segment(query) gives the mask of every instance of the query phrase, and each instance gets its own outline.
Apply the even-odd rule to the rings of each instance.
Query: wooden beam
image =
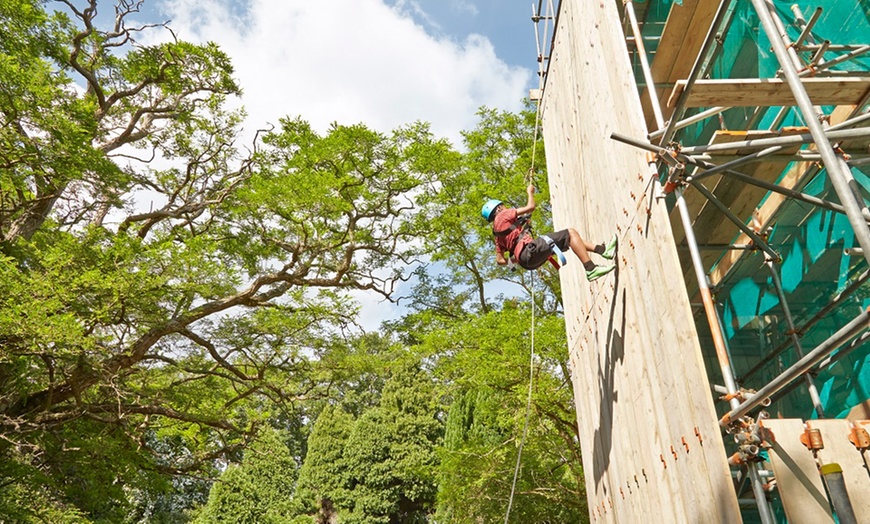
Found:
[[[713,79],[697,80],[688,95],[686,107],[755,107],[790,106],[796,103],[789,86],[783,79]],[[850,77],[848,78],[805,78],[802,83],[813,103],[817,105],[845,105],[858,103],[870,89],[870,77]],[[686,84],[687,80],[678,80],[668,102],[669,107],[675,104]]]

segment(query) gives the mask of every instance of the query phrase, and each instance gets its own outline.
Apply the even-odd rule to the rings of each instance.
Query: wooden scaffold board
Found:
[[[696,80],[686,98],[686,107],[758,107],[791,106],[796,104],[790,87],[783,79],[772,78],[768,79],[708,79]],[[820,105],[839,105],[854,104],[863,99],[870,89],[870,77],[848,77],[846,78],[804,78],[802,83],[807,93],[814,103]],[[673,106],[686,85],[687,80],[678,80],[667,105]]]
[[[836,463],[842,468],[844,480],[857,521],[861,523],[870,522],[870,478],[862,455],[849,440],[851,429],[851,422],[844,419],[823,419],[807,421],[807,425],[811,428],[820,430],[825,447],[817,451],[821,465]]]
[[[775,439],[772,447],[768,450],[780,495],[789,523],[794,524],[821,524],[834,522],[822,479],[812,452],[799,440],[805,429],[802,419],[770,419],[764,420],[763,425],[774,433]]]

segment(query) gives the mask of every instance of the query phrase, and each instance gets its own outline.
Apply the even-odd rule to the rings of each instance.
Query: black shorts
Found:
[[[537,238],[525,246],[520,253],[518,262],[521,267],[531,270],[536,269],[545,263],[553,253],[551,248],[546,240],[542,238]],[[569,250],[570,246],[569,233],[566,229],[565,229],[545,235],[551,238],[559,249],[564,252]]]

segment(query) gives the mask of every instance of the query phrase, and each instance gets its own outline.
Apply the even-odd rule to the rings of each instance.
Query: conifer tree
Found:
[[[297,465],[286,444],[282,440],[280,432],[270,428],[263,431],[256,442],[245,451],[242,463],[230,465],[213,486],[208,501],[194,521],[198,524],[227,523],[241,524],[245,523],[276,524],[288,522],[291,512],[291,501],[294,492],[297,475]]]
[[[305,460],[301,469],[295,497],[296,512],[312,517],[309,521],[319,524],[333,524],[337,522],[339,507],[346,506],[349,500],[349,477],[343,455],[345,446],[353,427],[353,418],[340,407],[329,406],[318,416],[308,440],[308,448]]]
[[[358,421],[349,437],[344,456],[350,478],[351,508],[341,521],[348,524],[424,523],[433,511],[436,493],[437,456],[435,451],[443,432],[443,427],[437,416],[437,400],[433,381],[427,373],[414,366],[398,370],[385,385],[379,406],[366,412]]]

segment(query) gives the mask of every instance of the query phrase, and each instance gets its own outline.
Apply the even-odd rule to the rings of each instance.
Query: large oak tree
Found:
[[[119,0],[107,28],[99,25],[98,9],[110,9],[106,2],[0,0],[0,468],[4,484],[0,513],[16,511],[22,520],[43,518],[52,511],[117,521],[125,512],[130,490],[163,489],[166,476],[212,472],[216,460],[238,452],[265,419],[299,412],[304,401],[327,394],[335,373],[317,352],[355,318],[350,292],[370,292],[388,298],[401,274],[394,265],[410,263],[415,255],[413,223],[404,217],[416,209],[416,200],[446,167],[449,145],[433,137],[425,124],[414,124],[383,134],[359,125],[334,125],[322,134],[300,119],[287,118],[242,148],[241,114],[227,109],[227,98],[239,94],[228,57],[214,44],[195,45],[174,39],[168,27],[131,25],[140,2]],[[138,37],[148,30],[168,33],[167,44],[143,45]]]

